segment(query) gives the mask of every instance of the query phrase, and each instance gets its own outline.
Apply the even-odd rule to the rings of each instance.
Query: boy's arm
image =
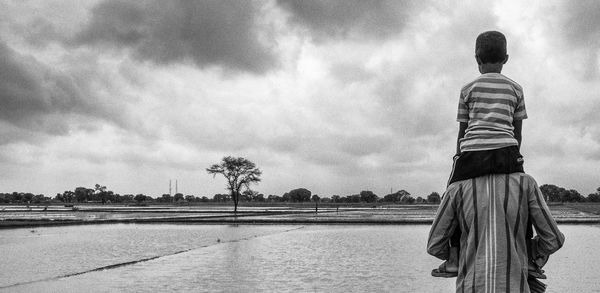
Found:
[[[468,124],[467,122],[459,122],[459,129],[457,141],[456,154],[458,155],[461,153],[460,148],[460,141],[465,135],[465,134]],[[520,139],[519,141],[519,146],[520,144]]]
[[[515,139],[518,141],[518,147],[520,151],[520,149],[522,138],[522,126],[523,120],[519,120],[521,119],[517,120],[513,120],[513,125],[514,129],[513,131]]]

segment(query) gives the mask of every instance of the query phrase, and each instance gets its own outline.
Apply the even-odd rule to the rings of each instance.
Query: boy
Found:
[[[461,90],[459,102],[457,120],[460,124],[457,142],[457,153],[454,157],[454,163],[448,186],[454,182],[477,177],[488,174],[507,174],[517,172],[523,172],[523,160],[519,151],[521,143],[522,120],[527,118],[522,87],[512,80],[501,74],[503,66],[508,60],[506,49],[506,38],[502,33],[495,31],[488,31],[479,35],[476,40],[475,56],[481,75],[473,81],[465,85]],[[432,271],[432,275],[438,277],[456,277],[458,270],[458,254],[461,232],[457,229],[452,236],[450,242],[450,254],[448,260]]]

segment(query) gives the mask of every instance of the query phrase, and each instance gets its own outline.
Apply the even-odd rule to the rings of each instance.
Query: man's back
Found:
[[[460,247],[459,272],[457,280],[457,292],[530,292],[527,285],[528,267],[526,231],[529,219],[534,226],[540,239],[539,246],[540,252],[546,255],[553,253],[562,246],[564,239],[549,211],[535,180],[529,175],[522,173],[488,175],[453,183],[448,187],[431,230],[428,243],[428,253],[441,259],[446,259],[448,252],[448,238],[459,225],[462,232]]]

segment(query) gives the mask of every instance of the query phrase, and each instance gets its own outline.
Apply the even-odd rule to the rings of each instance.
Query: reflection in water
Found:
[[[298,226],[152,225],[104,225],[44,228],[33,233],[25,229],[0,231],[0,250],[11,253],[0,261],[0,286],[48,278],[50,279],[3,289],[12,292],[59,292],[67,290],[73,292],[172,292],[265,292],[453,292],[455,279],[430,278],[430,270],[440,262],[424,253],[429,226]],[[598,289],[595,279],[600,266],[592,261],[598,258],[598,253],[592,246],[600,240],[599,226],[560,226],[568,239],[564,248],[551,258],[547,268],[549,292],[590,292]],[[165,255],[145,262],[59,279],[53,277],[114,263],[157,255]],[[186,249],[192,250],[177,254],[172,253]]]

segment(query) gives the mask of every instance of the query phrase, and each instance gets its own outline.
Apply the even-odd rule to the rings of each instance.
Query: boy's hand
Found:
[[[540,256],[542,255],[538,256],[537,257],[534,261],[539,268],[542,268],[547,262],[549,257],[547,256]]]

